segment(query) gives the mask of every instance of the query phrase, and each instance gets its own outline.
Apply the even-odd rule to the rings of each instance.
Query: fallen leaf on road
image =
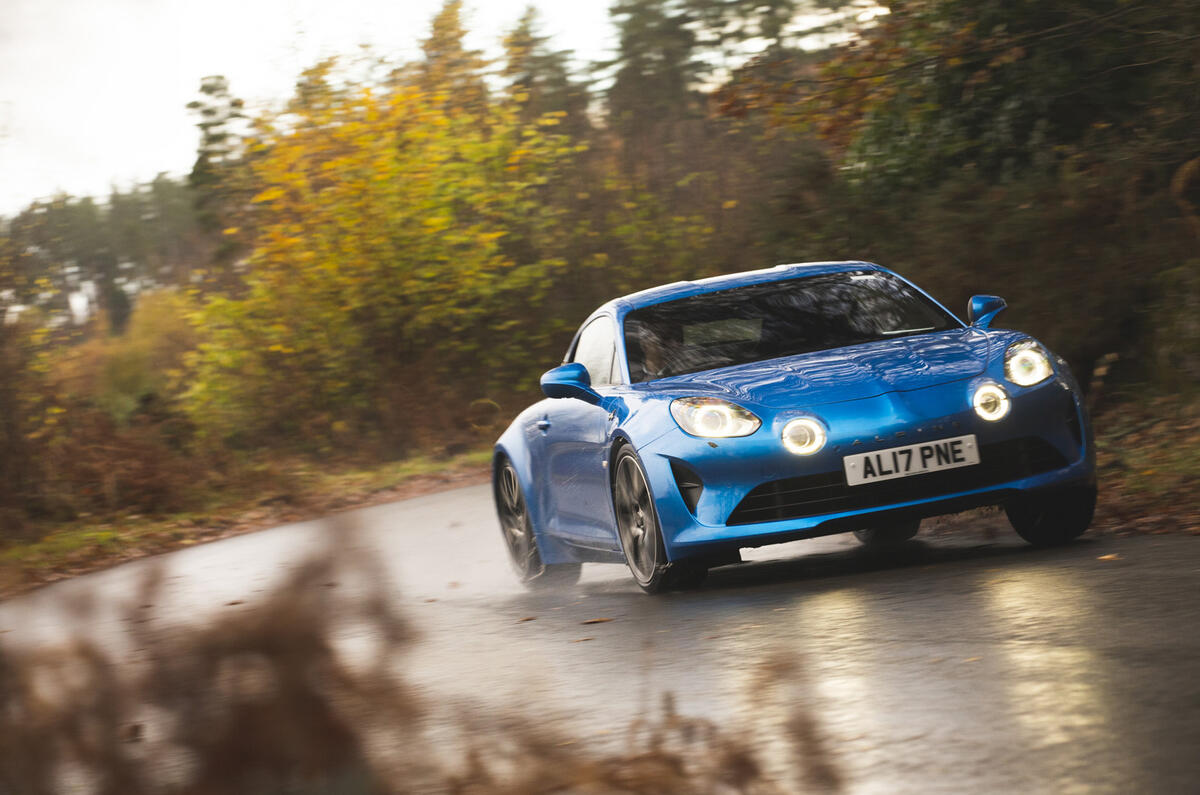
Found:
[[[966,658],[962,661],[967,662],[976,662],[981,661],[982,657],[977,656],[975,657]]]
[[[234,600],[229,602],[228,603],[227,601],[226,606],[233,606],[240,605],[244,603],[243,600]]]
[[[574,643],[578,643],[590,641],[594,640],[594,637],[582,637],[584,638],[579,638],[572,641]]]
[[[600,617],[598,618],[594,618],[582,621],[581,624],[585,625],[605,623],[613,621],[614,619],[607,617]]]
[[[434,603],[438,601],[436,598],[427,598],[423,600],[426,603]]]
[[[527,616],[518,619],[518,623],[533,621],[538,618],[535,616]]]
[[[1121,556],[1116,553],[1112,553],[1104,555],[1098,557],[1097,560],[1109,561],[1120,560]]]

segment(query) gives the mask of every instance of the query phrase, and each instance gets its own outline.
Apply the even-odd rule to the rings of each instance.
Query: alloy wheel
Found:
[[[630,569],[639,583],[644,585],[652,580],[659,562],[659,535],[655,511],[649,489],[642,471],[633,455],[624,455],[620,457],[614,480],[614,505],[620,538]]]

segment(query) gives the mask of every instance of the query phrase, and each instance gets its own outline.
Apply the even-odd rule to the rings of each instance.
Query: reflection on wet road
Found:
[[[632,719],[659,711],[663,693],[674,693],[676,709],[751,736],[785,780],[795,766],[787,734],[797,713],[810,718],[814,751],[827,755],[848,791],[1172,792],[1194,790],[1200,767],[1200,620],[1200,539],[1185,537],[1088,538],[1061,550],[1033,551],[1008,534],[983,533],[984,518],[958,533],[919,541],[890,556],[867,555],[851,538],[840,536],[754,551],[744,565],[715,571],[702,590],[645,597],[620,567],[587,566],[581,584],[560,592],[526,593],[510,576],[485,486],[355,512],[361,533],[343,540],[386,565],[396,596],[421,636],[404,660],[410,678],[443,713],[482,715],[514,709],[537,721],[555,721],[561,734],[581,743],[618,744]],[[330,526],[306,522],[168,555],[154,620],[163,628],[253,603],[284,573],[329,543]],[[0,606],[0,642],[19,645],[50,644],[64,636],[64,605],[86,612],[88,632],[133,664],[138,650],[122,644],[140,573],[152,564],[141,562],[51,587]],[[346,628],[346,645],[370,649],[373,640]],[[369,585],[338,582],[344,598]]]

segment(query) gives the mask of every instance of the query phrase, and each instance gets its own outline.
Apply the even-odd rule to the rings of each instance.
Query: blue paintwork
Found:
[[[496,442],[496,460],[511,459],[522,482],[542,559],[549,564],[577,561],[623,561],[611,504],[609,466],[619,445],[631,443],[643,463],[654,497],[669,559],[673,560],[864,527],[890,519],[936,515],[976,505],[1001,503],[1020,493],[1095,482],[1090,425],[1077,384],[1062,360],[1051,355],[1055,376],[1033,387],[1020,387],[1004,378],[1004,354],[1010,343],[1030,338],[1023,333],[986,327],[1004,303],[989,296],[977,296],[970,308],[976,322],[951,331],[904,337],[633,384],[591,386],[577,364],[551,370],[542,380],[548,395],[588,390],[579,397],[548,398],[524,410]],[[1022,437],[1039,437],[1055,447],[1069,463],[1058,470],[981,489],[877,505],[867,509],[756,524],[726,525],[730,513],[751,490],[764,482],[809,474],[841,472],[844,455],[973,433],[981,445]],[[793,265],[659,287],[610,301],[587,319],[608,314],[620,328],[626,314],[640,307],[733,287],[835,272],[885,269],[867,262]],[[736,402],[760,417],[763,426],[747,437],[703,440],[683,432],[668,413],[671,400],[687,396],[715,396]],[[783,425],[799,416],[815,417],[827,427],[828,441],[819,453],[804,458],[785,451],[780,440]],[[1011,413],[999,422],[984,422],[971,408],[972,391],[986,379],[1003,385],[1011,401]],[[670,467],[674,459],[699,474],[705,486],[694,513],[685,504]],[[1066,422],[1066,410],[1076,411],[1083,438],[1078,442]],[[617,336],[617,355],[625,382],[629,381],[622,338]]]
[[[540,386],[548,398],[575,398],[592,404],[599,403],[599,395],[590,387],[590,377],[585,367],[577,363],[566,363],[547,372],[540,378]]]
[[[995,316],[1008,307],[1004,299],[997,296],[985,295],[976,295],[970,299],[968,307],[968,321],[973,325],[979,328],[988,328]]]

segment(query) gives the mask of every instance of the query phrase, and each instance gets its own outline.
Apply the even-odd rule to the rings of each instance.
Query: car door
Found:
[[[565,398],[547,401],[546,415],[538,423],[544,434],[545,461],[554,503],[554,523],[558,533],[573,537],[590,546],[610,547],[614,534],[608,475],[605,464],[610,426],[609,400],[603,398],[599,406],[579,399]],[[594,389],[606,398],[611,394],[615,378],[615,322],[611,316],[601,315],[588,322],[579,333],[567,361],[583,364],[588,371]]]

